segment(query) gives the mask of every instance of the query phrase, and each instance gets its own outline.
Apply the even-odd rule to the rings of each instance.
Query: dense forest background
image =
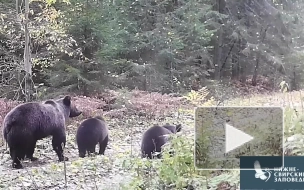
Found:
[[[297,0],[153,0],[109,0],[32,0],[30,4],[29,24],[31,59],[33,74],[32,80],[33,87],[31,93],[35,98],[58,95],[67,92],[88,96],[96,95],[105,88],[115,89],[120,88],[135,89],[165,93],[178,92],[180,93],[199,89],[205,86],[217,89],[223,92],[223,88],[229,85],[238,88],[256,87],[260,90],[270,91],[279,90],[281,81],[286,81],[289,85],[289,90],[296,90],[302,88],[304,66],[302,62],[304,44],[303,1]],[[25,93],[24,88],[24,71],[23,56],[25,40],[24,31],[24,2],[20,0],[15,2],[6,0],[0,0],[0,93],[2,97],[15,98],[22,98]]]

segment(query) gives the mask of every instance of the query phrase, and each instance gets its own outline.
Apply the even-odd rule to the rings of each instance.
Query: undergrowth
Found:
[[[31,189],[35,188],[42,189],[64,189],[64,169],[66,174],[68,189],[142,189],[202,189],[220,189],[228,184],[233,188],[238,189],[239,181],[239,171],[204,171],[196,170],[194,160],[194,107],[199,106],[214,106],[218,103],[212,98],[206,98],[209,94],[204,90],[191,92],[182,97],[176,97],[171,95],[151,94],[144,92],[138,91],[123,95],[117,93],[102,98],[75,97],[76,103],[84,112],[84,116],[72,120],[67,127],[68,131],[67,146],[65,150],[71,159],[64,168],[63,163],[55,163],[56,157],[51,147],[50,139],[41,140],[37,144],[36,155],[41,158],[40,164],[28,163],[26,169],[19,171],[9,169],[11,161],[7,150],[1,150],[1,173],[0,188]],[[255,95],[250,97],[235,99],[225,102],[225,106],[233,105],[242,106],[281,106],[285,107],[284,118],[285,126],[284,131],[285,137],[284,146],[286,155],[303,155],[304,149],[303,111],[302,92],[288,92],[270,95]],[[103,114],[108,123],[110,131],[110,142],[105,155],[81,159],[77,158],[77,148],[74,133],[81,120],[96,114]],[[188,126],[179,133],[170,137],[170,143],[164,146],[163,159],[159,160],[140,159],[140,139],[143,132],[153,124],[168,121],[172,123],[181,123]],[[6,113],[19,103],[0,100],[2,107],[0,115],[2,120]],[[106,104],[113,104],[116,109],[106,110],[100,109]],[[141,111],[146,114],[142,117],[133,113]],[[174,150],[174,155],[170,158],[169,151]],[[120,100],[114,101],[115,96]],[[122,95],[126,99],[119,99]],[[157,109],[163,110],[157,113]]]

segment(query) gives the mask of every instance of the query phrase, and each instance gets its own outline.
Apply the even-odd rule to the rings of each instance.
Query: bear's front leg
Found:
[[[53,149],[56,153],[60,162],[66,160],[64,161],[68,161],[68,158],[66,157],[64,157],[63,153],[63,149],[65,146],[66,140],[66,136],[64,132],[65,131],[61,131],[53,134],[52,143]]]

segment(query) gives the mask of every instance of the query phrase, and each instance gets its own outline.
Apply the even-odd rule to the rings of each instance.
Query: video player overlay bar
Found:
[[[276,163],[263,166],[271,170],[275,168],[282,167],[284,162],[283,151],[283,136],[284,126],[283,115],[284,113],[282,107],[198,107],[195,112],[195,164],[197,169],[208,170],[227,170],[240,169],[240,156],[278,156]],[[242,166],[241,170],[252,170],[255,168],[251,165],[247,168]]]

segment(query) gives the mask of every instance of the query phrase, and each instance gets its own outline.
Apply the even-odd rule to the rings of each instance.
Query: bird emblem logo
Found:
[[[254,164],[254,168],[256,172],[255,177],[256,178],[260,178],[260,179],[265,181],[266,182],[268,181],[271,176],[271,171],[270,171],[267,169],[264,170],[264,172],[261,168],[259,161],[255,161]]]

